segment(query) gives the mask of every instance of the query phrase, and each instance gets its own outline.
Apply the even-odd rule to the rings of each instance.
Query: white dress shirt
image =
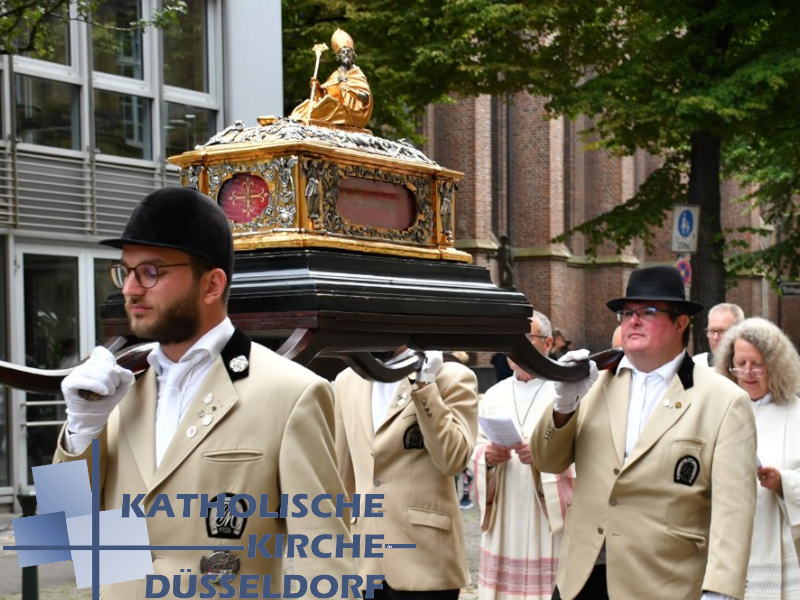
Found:
[[[156,416],[156,467],[159,466],[183,415],[190,404],[220,353],[233,334],[235,329],[227,316],[223,321],[203,335],[181,358],[176,364],[164,354],[160,344],[148,355],[148,361],[157,376],[158,390]]]
[[[684,349],[675,358],[652,371],[646,373],[636,369],[626,355],[620,362],[619,369],[629,368],[632,373],[629,403],[628,407],[626,439],[623,463],[626,462],[633,450],[641,432],[657,404],[662,398],[672,380],[675,376],[686,354]]]
[[[373,381],[371,395],[371,403],[373,427],[373,432],[376,432],[385,419],[394,398],[402,380],[398,380],[400,381],[385,383]],[[405,351],[385,362],[385,366],[390,366],[399,362],[409,357],[414,351],[410,349],[406,349]]]

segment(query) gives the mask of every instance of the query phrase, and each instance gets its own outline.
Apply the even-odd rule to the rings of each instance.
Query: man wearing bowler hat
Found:
[[[558,474],[574,462],[578,475],[572,505],[568,510],[554,599],[631,599],[698,600],[743,599],[754,513],[756,468],[754,419],[746,393],[705,368],[697,367],[686,351],[690,316],[703,309],[701,304],[686,300],[680,273],[672,267],[657,266],[633,271],[624,297],[606,303],[621,322],[624,357],[616,370],[599,374],[592,364],[590,377],[578,383],[557,383],[553,409],[544,413],[531,438],[532,459],[539,470]],[[585,360],[586,350],[567,354],[561,361]]]
[[[265,598],[270,589],[261,590],[264,575],[270,575],[272,593],[282,591],[281,558],[265,558],[252,545],[252,534],[275,557],[275,535],[290,533],[305,534],[310,541],[322,535],[351,541],[347,525],[328,500],[320,503],[320,511],[334,513],[329,519],[311,514],[301,518],[259,517],[264,509],[275,514],[283,494],[306,494],[309,502],[318,495],[345,493],[336,466],[332,430],[334,419],[331,385],[309,371],[255,343],[232,325],[225,308],[234,265],[231,232],[222,208],[198,191],[184,188],[167,188],[151,193],[136,206],[120,238],[101,242],[122,250],[121,260],[111,268],[111,277],[124,296],[131,329],[137,336],[159,342],[148,358],[150,368],[137,380],[100,346],[62,382],[68,417],[59,439],[55,462],[87,459],[91,475],[91,440],[99,437],[100,445],[100,489],[102,510],[121,508],[125,493],[132,499],[143,493],[142,508],[147,513],[158,496],[168,495],[174,516],[162,509],[146,520],[150,545],[217,546],[244,545],[246,550],[157,550],[152,553],[153,573],[173,585],[166,598],[172,598],[191,589],[207,593],[199,582],[204,575],[233,575],[237,599],[242,575],[258,576],[243,588]],[[343,575],[358,572],[351,556],[317,558],[332,549],[332,542],[322,542],[318,553],[295,559],[296,572],[310,583],[316,575],[332,575],[341,583]],[[148,596],[144,580],[104,585],[104,596],[118,600],[139,600]],[[201,496],[213,501],[224,497],[222,517],[216,507],[201,515]],[[101,399],[85,400],[85,391],[99,395]],[[218,586],[217,594],[229,593],[224,586]],[[160,593],[163,584],[155,584],[153,593]]]

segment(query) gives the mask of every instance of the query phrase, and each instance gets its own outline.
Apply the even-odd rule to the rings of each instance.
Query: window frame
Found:
[[[176,170],[172,165],[166,164],[166,147],[164,103],[171,102],[216,111],[214,129],[219,130],[223,117],[223,81],[221,47],[222,37],[222,0],[206,0],[206,40],[208,72],[208,93],[171,86],[163,85],[163,30],[148,27],[142,33],[144,79],[140,80],[88,70],[93,58],[87,55],[91,48],[91,25],[75,20],[77,9],[70,4],[70,66],[22,56],[0,58],[0,83],[3,89],[2,99],[5,115],[2,129],[5,134],[0,141],[0,147],[8,147],[14,122],[9,111],[16,110],[13,75],[18,74],[78,86],[81,146],[79,150],[59,148],[37,144],[16,142],[20,151],[73,158],[92,159],[100,163],[145,168]],[[99,152],[96,143],[94,94],[96,90],[132,95],[147,99],[150,105],[151,159],[125,157]],[[142,15],[150,15],[154,9],[161,7],[161,0],[139,0]],[[15,128],[12,135],[18,135]]]
[[[88,133],[85,126],[83,91],[84,86],[68,81],[44,77],[40,75],[21,72],[15,69],[13,75],[14,79],[18,75],[60,83],[77,87],[78,110],[80,143],[78,150],[70,148],[63,148],[21,141],[15,116],[14,123],[14,133],[17,150],[28,152],[42,152],[42,149],[47,149],[46,154],[75,158],[85,158],[87,154],[85,150]],[[14,94],[8,94],[10,103],[9,110],[16,111],[16,81],[11,88],[11,82],[8,89],[14,89]]]

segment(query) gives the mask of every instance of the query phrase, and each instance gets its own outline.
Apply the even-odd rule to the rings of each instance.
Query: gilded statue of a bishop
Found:
[[[331,45],[336,56],[339,66],[321,86],[316,78],[312,78],[313,101],[306,100],[295,108],[290,118],[299,121],[314,120],[334,124],[363,128],[369,120],[373,109],[373,99],[367,79],[359,67],[354,64],[355,59],[354,42],[350,35],[338,28],[332,36]]]

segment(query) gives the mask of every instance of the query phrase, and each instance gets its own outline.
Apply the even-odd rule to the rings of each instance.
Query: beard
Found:
[[[131,328],[136,336],[164,344],[172,344],[185,342],[195,337],[200,327],[199,287],[196,280],[193,286],[182,296],[162,309],[156,319],[150,323],[140,322],[128,315]],[[132,297],[126,300],[126,312],[129,303],[134,303],[138,298]]]

